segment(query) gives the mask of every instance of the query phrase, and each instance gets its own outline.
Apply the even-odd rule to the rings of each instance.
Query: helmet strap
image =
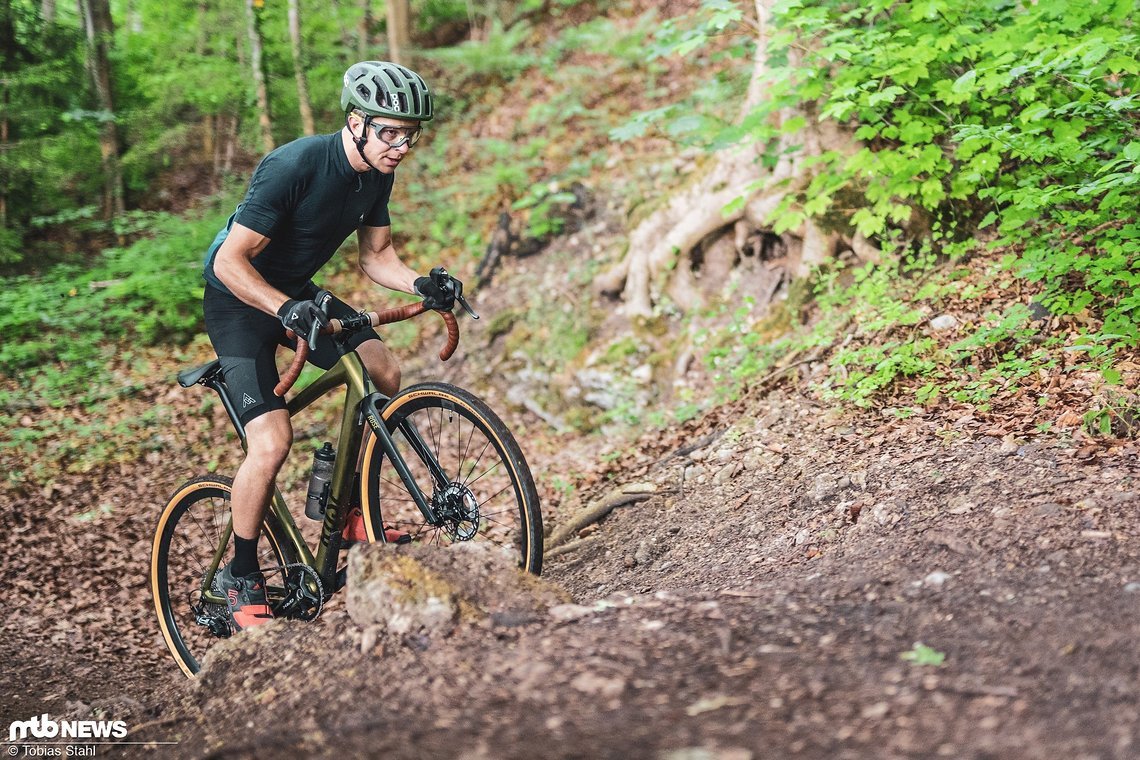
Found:
[[[368,140],[368,133],[373,116],[367,113],[363,119],[361,135],[359,138],[354,137],[353,140],[360,156],[363,161],[373,170],[380,171],[367,158],[364,152],[364,148]],[[350,108],[345,115],[346,126],[348,126],[348,117],[351,112]]]

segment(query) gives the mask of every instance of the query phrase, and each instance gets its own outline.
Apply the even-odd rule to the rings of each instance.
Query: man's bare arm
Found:
[[[289,299],[286,295],[270,285],[251,264],[252,259],[258,255],[271,240],[267,237],[235,222],[215,256],[214,263],[214,274],[240,300],[268,314],[276,315],[281,306]]]
[[[370,279],[379,284],[390,289],[414,294],[414,281],[419,275],[400,260],[394,248],[390,227],[361,227],[357,230],[360,253],[359,261],[361,268]]]

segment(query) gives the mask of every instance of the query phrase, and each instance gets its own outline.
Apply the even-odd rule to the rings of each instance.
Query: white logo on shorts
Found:
[[[251,405],[257,402],[247,393],[243,395],[243,408]]]

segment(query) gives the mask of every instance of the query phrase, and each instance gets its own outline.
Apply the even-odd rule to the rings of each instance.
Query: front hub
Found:
[[[469,541],[477,535],[480,526],[481,516],[478,503],[472,491],[462,484],[452,483],[444,490],[436,494],[433,505],[442,520],[442,526],[452,541]]]

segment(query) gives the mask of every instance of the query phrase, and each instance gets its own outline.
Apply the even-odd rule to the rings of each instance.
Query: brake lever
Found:
[[[332,294],[325,290],[319,290],[314,298],[314,301],[327,320],[328,314],[328,305],[332,298]],[[307,341],[311,349],[315,348],[317,339],[321,333],[321,325],[315,321],[310,329]]]
[[[320,334],[321,326],[318,322],[314,322],[310,329],[309,333],[307,337],[307,342],[311,349],[315,348],[317,339]]]
[[[456,300],[460,303],[470,316],[475,320],[480,319],[479,315],[475,312],[464,297],[460,294],[456,296]]]

